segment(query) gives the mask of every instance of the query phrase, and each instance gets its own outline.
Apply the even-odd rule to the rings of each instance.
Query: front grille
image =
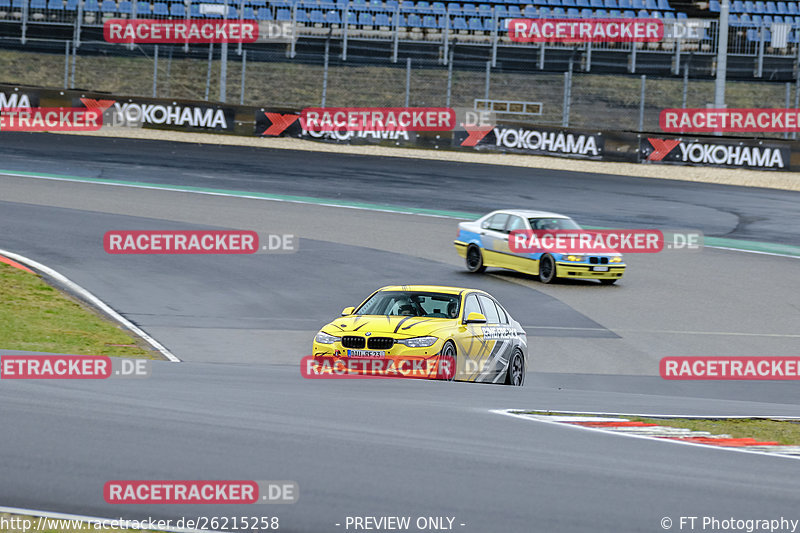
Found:
[[[592,264],[608,264],[608,257],[590,257],[588,261]]]
[[[347,348],[360,349],[365,347],[365,341],[364,337],[358,336],[343,336],[341,341],[343,348]]]
[[[368,339],[368,348],[378,350],[387,350],[391,348],[394,343],[394,339],[385,337],[376,337]]]

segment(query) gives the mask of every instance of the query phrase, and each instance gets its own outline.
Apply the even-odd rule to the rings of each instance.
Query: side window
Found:
[[[507,314],[501,305],[495,302],[496,307],[499,314],[499,323],[504,324],[508,324],[509,322]]]
[[[522,218],[515,216],[511,216],[508,222],[507,229],[508,233],[514,230],[520,230],[527,229],[524,221]]]
[[[500,323],[500,321],[497,309],[494,303],[490,298],[480,295],[478,297],[480,300],[483,311],[487,319],[487,324],[496,324]]]
[[[471,312],[482,313],[481,309],[478,303],[477,297],[472,293],[465,298],[463,317],[465,320]]]
[[[506,223],[508,222],[509,215],[505,213],[498,213],[491,218],[488,227],[488,229],[501,232],[505,232]]]

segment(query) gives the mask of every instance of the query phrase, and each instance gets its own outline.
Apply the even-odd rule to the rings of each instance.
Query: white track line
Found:
[[[538,422],[578,430],[596,431],[606,434],[632,438],[643,439],[651,441],[669,443],[680,445],[697,447],[706,449],[719,450],[791,459],[800,461],[800,456],[745,449],[682,441],[680,440],[659,438],[632,433],[626,433],[615,431],[610,431],[600,428],[576,425],[533,417],[537,415],[529,415],[518,413],[513,411],[525,411],[521,409],[493,409],[491,413],[498,414],[534,422]],[[639,415],[627,413],[618,415],[623,416],[658,417],[665,418],[768,418],[762,417],[742,416],[726,417],[715,415],[704,417],[696,415],[691,416],[681,415]],[[594,413],[578,411],[564,411],[558,410],[559,413],[614,415],[619,413]],[[796,419],[799,417],[767,417],[778,419]]]
[[[88,523],[86,531],[95,531],[94,524],[101,524],[106,527],[110,528],[112,523],[119,524],[120,518],[113,519],[60,513],[20,508],[0,506],[0,513],[5,513],[38,517],[60,520],[76,520]],[[215,533],[215,530],[202,530],[172,527],[159,529],[155,527],[145,527],[148,526],[154,526],[158,524],[158,520],[151,522],[149,517],[147,520],[138,520],[132,519],[127,522],[139,522],[141,527],[137,528],[133,528],[129,526],[124,528],[117,526],[120,529],[131,529],[150,530],[180,533]]]
[[[182,361],[164,346],[140,328],[121,315],[97,297],[87,290],[58,272],[38,262],[21,255],[6,250],[0,249],[0,255],[6,256],[30,267],[35,270],[42,272],[55,279],[66,286],[72,291],[78,294],[106,313],[116,321],[140,337],[162,354],[170,361],[175,362]]]

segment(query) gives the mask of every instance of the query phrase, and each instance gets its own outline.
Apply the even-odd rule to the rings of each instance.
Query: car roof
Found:
[[[386,286],[379,289],[379,291],[396,291],[419,292],[436,292],[448,294],[460,294],[464,292],[477,292],[487,294],[483,291],[476,289],[457,287],[429,285],[397,285],[393,286]]]
[[[488,214],[493,214],[498,212],[511,214],[525,218],[538,218],[542,217],[551,218],[571,218],[566,215],[550,212],[536,210],[514,209],[502,209]]]

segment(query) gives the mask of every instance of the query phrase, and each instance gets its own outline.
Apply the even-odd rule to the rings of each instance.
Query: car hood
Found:
[[[397,338],[404,338],[428,335],[439,330],[456,325],[457,319],[405,316],[378,316],[368,315],[362,316],[354,315],[341,317],[331,322],[322,329],[326,332],[337,336],[346,334],[363,335],[367,333],[393,336]]]

